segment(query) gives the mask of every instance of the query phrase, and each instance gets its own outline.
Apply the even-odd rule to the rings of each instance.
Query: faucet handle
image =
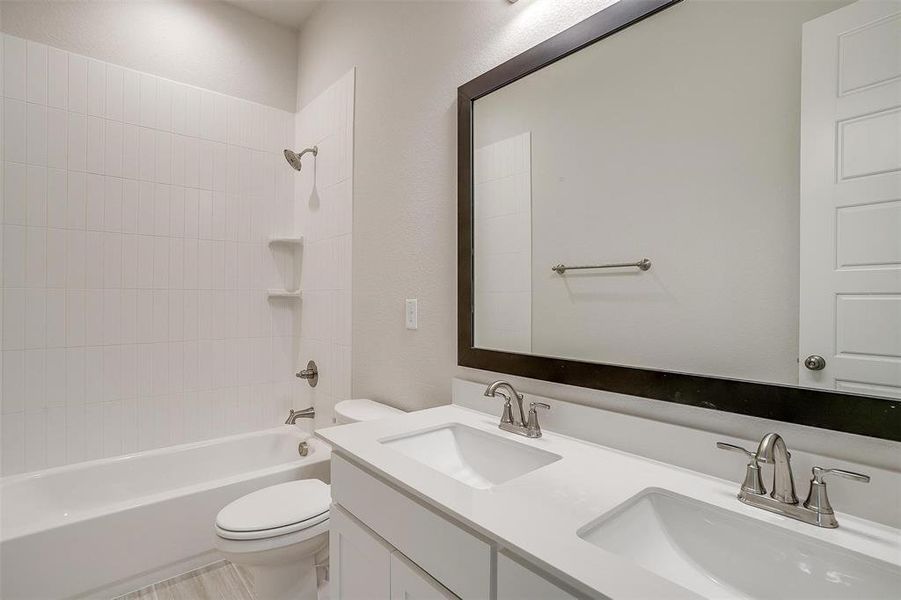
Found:
[[[549,404],[541,402],[530,402],[530,407],[526,426],[527,432],[527,437],[536,438],[541,437],[541,431],[538,420],[537,409],[540,408],[548,410],[552,409]]]
[[[760,470],[757,453],[748,450],[740,446],[724,442],[716,442],[716,448],[736,452],[744,454],[750,460],[746,466],[746,472],[744,480],[741,486],[741,490],[750,493],[760,495],[765,495],[767,491],[763,482]]]
[[[818,525],[831,528],[839,527],[827,493],[827,486],[824,478],[827,474],[832,474],[863,483],[868,483],[871,478],[867,475],[835,468],[824,468],[815,465],[812,469],[812,477],[810,481],[810,488],[807,499],[803,503],[804,507],[816,513]]]

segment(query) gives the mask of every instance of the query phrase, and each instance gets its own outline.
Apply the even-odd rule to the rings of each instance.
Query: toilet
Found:
[[[252,492],[230,503],[218,513],[215,524],[216,546],[226,559],[251,571],[253,577],[254,595],[257,600],[317,600],[317,584],[315,557],[326,549],[328,541],[330,486],[317,479],[304,479],[275,485]],[[338,402],[334,409],[337,425],[380,419],[400,415],[403,411],[366,399],[357,399]]]

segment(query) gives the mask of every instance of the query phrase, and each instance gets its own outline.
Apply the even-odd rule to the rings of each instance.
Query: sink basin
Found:
[[[509,440],[499,436],[459,424],[449,424],[426,430],[380,440],[381,443],[435,470],[477,489],[489,489],[561,459],[559,455]]]
[[[598,547],[620,555],[677,584],[708,598],[825,599],[868,599],[897,598],[901,583],[901,569],[894,565],[708,504],[662,490],[648,489],[576,532],[581,538]]]

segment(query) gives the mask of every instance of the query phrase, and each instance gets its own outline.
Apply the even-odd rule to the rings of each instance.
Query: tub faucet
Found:
[[[285,424],[291,425],[295,424],[298,418],[308,418],[312,419],[315,415],[315,412],[313,407],[303,409],[299,410],[295,410],[291,409],[288,417],[285,422]]]

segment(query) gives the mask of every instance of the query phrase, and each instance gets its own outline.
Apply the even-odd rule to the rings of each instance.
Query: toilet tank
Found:
[[[367,399],[353,399],[339,402],[335,405],[334,410],[336,424],[346,424],[364,421],[369,421],[381,419],[399,415],[406,412],[387,405]]]

